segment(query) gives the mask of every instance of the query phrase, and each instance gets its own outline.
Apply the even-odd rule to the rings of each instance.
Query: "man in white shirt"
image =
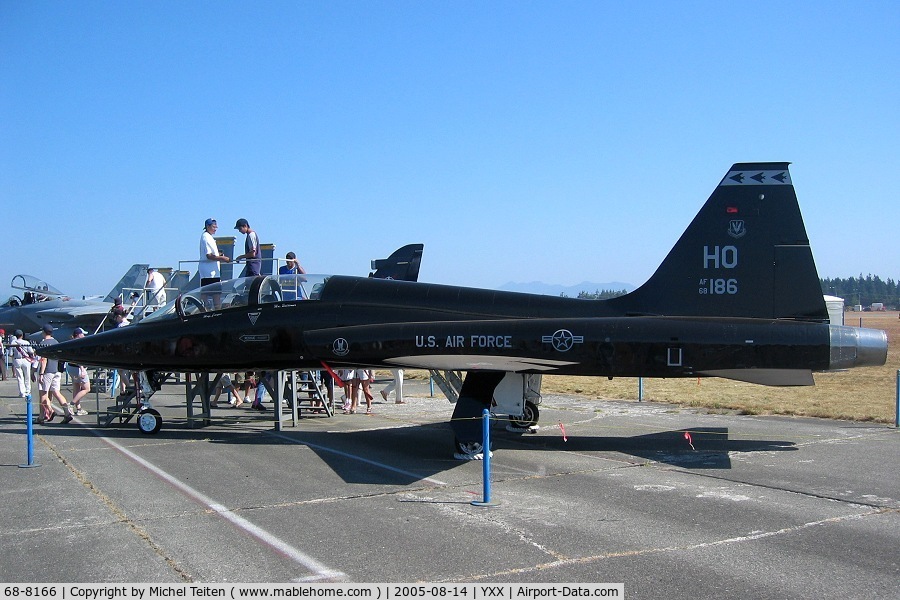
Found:
[[[147,296],[146,304],[149,312],[165,304],[167,300],[165,288],[165,278],[157,271],[152,267],[147,268],[147,279],[145,283],[146,296]]]
[[[7,352],[5,346],[5,339],[6,334],[4,329],[0,329],[0,381],[5,381],[7,378],[7,369],[6,365],[7,361]]]
[[[204,230],[200,242],[200,252],[199,271],[201,279],[200,284],[205,285],[221,281],[220,262],[230,262],[230,259],[219,252],[214,236],[218,226],[216,220],[210,218],[205,221]]]
[[[13,361],[13,365],[18,385],[19,397],[25,397],[31,394],[31,376],[32,362],[35,357],[31,343],[25,338],[22,330],[15,330],[14,337],[10,342],[10,350]]]
[[[230,262],[230,258],[219,252],[214,236],[218,226],[215,219],[208,218],[205,222],[204,230],[200,242],[200,253],[199,270],[201,286],[217,283],[221,281],[220,262]],[[211,294],[204,294],[203,299],[204,303],[211,303],[215,309],[221,308],[221,294],[216,292]]]

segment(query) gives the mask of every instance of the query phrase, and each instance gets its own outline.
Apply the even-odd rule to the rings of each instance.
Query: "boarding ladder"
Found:
[[[451,403],[456,403],[463,384],[463,377],[461,371],[450,371],[428,370],[432,379],[438,386]]]
[[[97,369],[91,381],[92,390],[95,392],[97,421],[100,426],[109,426],[117,420],[120,425],[128,422],[140,413],[145,403],[149,402],[150,398],[161,386],[168,374],[157,374],[155,379],[152,383],[141,377],[137,384],[132,376],[126,384],[124,394],[119,394],[115,389],[114,404],[102,411],[100,407],[100,395],[108,392],[113,384],[113,379],[105,369]],[[114,385],[119,385],[117,380]]]
[[[284,381],[282,398],[288,402],[288,408],[292,410],[295,405],[298,411],[298,417],[304,410],[308,413],[319,413],[329,417],[333,415],[333,405],[329,401],[329,397],[318,371],[310,370],[301,370],[297,371],[283,371]],[[297,390],[292,394],[292,390]]]
[[[293,426],[297,425],[302,412],[301,405],[307,403],[306,416],[317,413],[329,417],[333,415],[333,407],[327,401],[327,392],[316,376],[316,371],[275,371],[272,378],[261,378],[256,385],[263,386],[272,401],[270,405],[274,413],[274,425],[276,430],[281,430],[287,421],[291,421]],[[187,378],[186,385],[188,424],[192,428],[197,420],[201,426],[209,425],[211,421],[209,398],[217,386],[222,375],[221,373],[195,373]],[[200,402],[200,413],[196,415],[194,409],[195,401]],[[289,392],[293,389],[297,389],[296,395]]]

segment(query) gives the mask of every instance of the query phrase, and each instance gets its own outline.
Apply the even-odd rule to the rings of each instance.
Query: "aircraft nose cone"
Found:
[[[39,355],[48,359],[63,360],[79,364],[89,364],[86,359],[93,354],[92,350],[95,345],[89,337],[77,339],[69,340],[49,346],[42,347],[38,345],[35,346],[35,352]]]
[[[56,359],[60,358],[60,354],[59,343],[51,346],[46,346],[34,345],[35,353],[43,357]]]

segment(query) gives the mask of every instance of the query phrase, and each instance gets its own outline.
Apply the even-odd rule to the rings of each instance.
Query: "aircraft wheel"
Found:
[[[162,423],[162,419],[160,413],[153,409],[145,409],[138,414],[137,421],[138,427],[142,434],[156,434],[161,429]]]
[[[537,406],[530,401],[526,401],[524,411],[522,417],[514,417],[510,416],[510,422],[514,427],[524,429],[537,425],[539,418],[539,410]]]

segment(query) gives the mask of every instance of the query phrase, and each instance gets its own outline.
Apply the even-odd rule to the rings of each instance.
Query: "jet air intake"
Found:
[[[881,330],[845,326],[829,325],[830,341],[830,362],[829,369],[834,370],[865,366],[883,366],[886,362],[888,346],[886,333]]]

